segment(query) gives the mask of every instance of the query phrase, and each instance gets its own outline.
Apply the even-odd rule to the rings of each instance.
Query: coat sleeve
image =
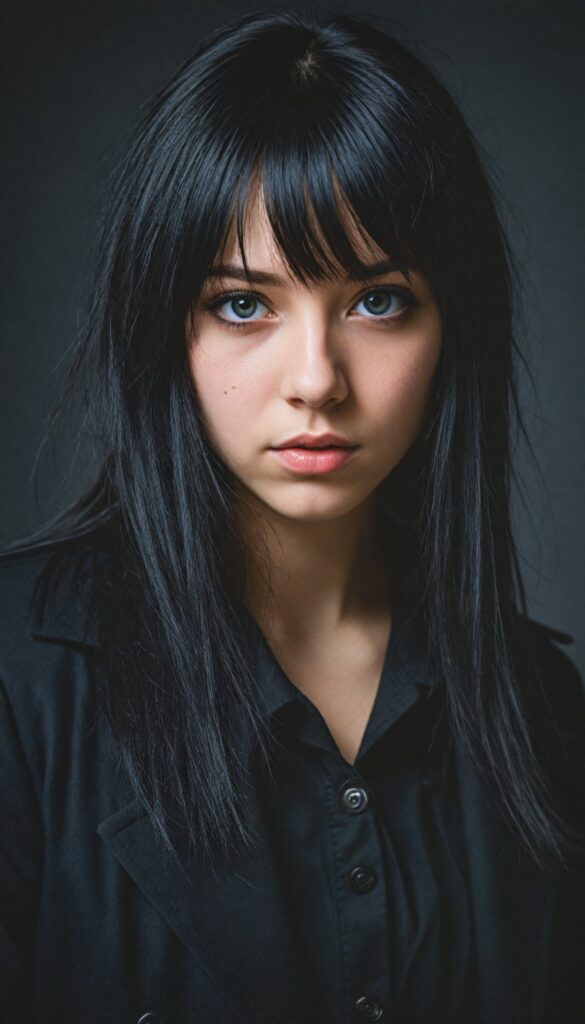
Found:
[[[42,850],[42,829],[38,804],[30,772],[19,737],[16,720],[4,686],[0,683],[0,1020],[8,1019],[16,1024],[33,1020],[32,999],[32,966],[38,898],[40,886]]]

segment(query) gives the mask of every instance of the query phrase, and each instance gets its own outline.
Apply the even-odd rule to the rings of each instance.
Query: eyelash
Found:
[[[269,306],[258,293],[250,290],[229,291],[221,294],[208,301],[204,301],[203,305],[216,321],[230,329],[240,330],[248,328],[252,324],[258,322],[253,320],[231,321],[227,320],[217,314],[216,309],[232,299],[241,298],[254,298],[264,305]],[[397,296],[405,303],[405,308],[400,314],[389,316],[371,317],[365,318],[384,323],[399,321],[403,322],[411,316],[418,303],[414,295],[410,290],[397,286],[381,286],[369,289],[356,299],[355,306],[366,297],[375,293],[390,293]]]

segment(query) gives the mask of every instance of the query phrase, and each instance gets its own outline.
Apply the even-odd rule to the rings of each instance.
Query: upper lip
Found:
[[[335,446],[346,447],[356,447],[352,443],[342,436],[332,433],[324,433],[317,435],[312,435],[308,433],[302,433],[290,438],[273,447],[277,449],[292,447],[296,445],[301,445],[313,447]]]

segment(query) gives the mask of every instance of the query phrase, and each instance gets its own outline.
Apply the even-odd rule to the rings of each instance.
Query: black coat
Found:
[[[86,615],[86,592],[63,584],[56,598],[31,602],[33,584],[46,556],[0,560],[0,785],[0,997],[3,1022],[37,1021],[41,1024],[155,1024],[304,1024],[312,1019],[285,913],[285,897],[268,841],[226,875],[190,865],[184,870],[165,859],[122,771],[116,771],[112,736],[97,703],[91,655],[98,640],[95,621]],[[463,751],[456,751],[471,875],[472,909],[478,954],[481,1019],[469,1024],[577,1024],[585,1019],[584,885],[581,861],[568,873],[539,869],[522,854]],[[585,705],[581,683],[572,662],[553,640],[571,639],[535,624],[534,637],[556,727],[543,723],[552,755],[554,735],[560,739],[560,748],[584,749]],[[584,800],[581,760],[567,778],[571,799]],[[262,836],[266,834],[260,811],[252,796],[251,811]]]

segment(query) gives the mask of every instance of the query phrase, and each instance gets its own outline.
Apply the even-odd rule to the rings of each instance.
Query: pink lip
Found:
[[[357,449],[344,447],[332,447],[321,450],[313,450],[296,447],[277,449],[270,449],[282,464],[296,473],[313,475],[330,472],[340,467],[349,461]]]
[[[276,448],[291,448],[299,446],[320,447],[356,447],[348,439],[344,437],[331,432],[325,432],[320,434],[301,433],[290,437],[279,444],[272,446]]]

